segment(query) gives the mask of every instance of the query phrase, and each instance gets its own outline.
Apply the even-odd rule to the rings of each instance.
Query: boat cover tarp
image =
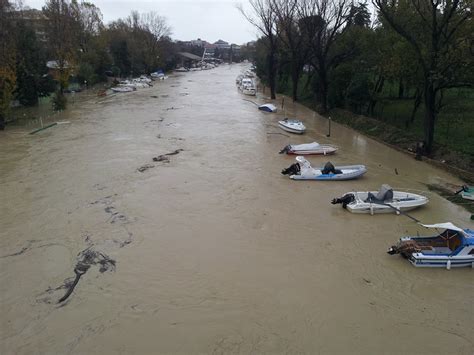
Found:
[[[393,189],[387,184],[383,184],[377,194],[375,195],[370,192],[368,193],[368,197],[365,202],[377,202],[382,203],[386,201],[391,201],[393,198]]]
[[[290,145],[291,149],[291,150],[295,151],[304,150],[302,151],[307,151],[314,150],[319,148],[320,144],[316,142],[312,142],[312,143],[301,144],[297,145]]]

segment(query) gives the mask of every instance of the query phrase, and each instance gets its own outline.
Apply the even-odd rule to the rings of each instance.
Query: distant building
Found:
[[[196,66],[201,60],[202,58],[198,56],[191,53],[185,52],[178,52],[178,55],[180,59],[180,66],[187,68],[191,68]]]
[[[191,45],[199,47],[204,47],[207,43],[206,41],[202,40],[199,38],[198,39],[189,41]]]
[[[219,40],[214,43],[214,44],[219,50],[223,49],[225,50],[230,49],[231,45],[227,42],[220,39]]]
[[[217,47],[215,44],[206,43],[205,47],[206,55],[209,56],[214,56],[215,52],[215,51]]]

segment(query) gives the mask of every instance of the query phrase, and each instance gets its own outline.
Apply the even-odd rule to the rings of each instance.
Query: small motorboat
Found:
[[[462,186],[461,197],[468,200],[473,200],[474,202],[474,187],[472,186],[468,186],[464,185],[466,186]]]
[[[277,111],[277,107],[274,105],[270,103],[266,103],[268,104],[265,104],[258,106],[258,109],[265,112],[275,112]]]
[[[160,79],[164,78],[165,75],[163,71],[161,70],[157,70],[159,71],[153,72],[151,73],[150,76],[155,79]]]
[[[239,89],[242,93],[246,95],[255,96],[256,94],[256,90],[255,85],[253,79],[249,78],[243,78],[241,81],[239,88]]]
[[[409,236],[400,238],[399,242],[395,245],[389,248],[387,252],[391,255],[400,254],[411,262],[415,267],[445,267],[449,269],[452,267],[470,267],[474,268],[474,230],[460,228],[449,222],[430,225],[423,225],[424,227],[438,230],[443,228],[444,231],[434,236],[422,237]]]
[[[326,163],[324,167],[318,168],[312,168],[309,162],[302,156],[296,157],[296,162],[286,169],[282,170],[282,175],[289,175],[290,178],[294,180],[338,180],[336,181],[355,179],[363,175],[367,170],[364,165],[335,166],[330,162]]]
[[[311,143],[295,145],[287,145],[278,153],[283,154],[283,153],[297,155],[327,155],[332,154],[336,152],[338,148],[334,146],[320,144],[316,142]]]
[[[254,86],[251,86],[247,85],[249,86],[244,86],[242,89],[242,93],[246,95],[252,96],[256,96],[256,90]]]
[[[242,81],[244,77],[242,74],[239,74],[236,79],[236,84],[240,87]]]
[[[401,191],[394,191],[389,185],[383,184],[379,191],[349,192],[343,195],[342,197],[333,199],[331,203],[334,204],[342,204],[342,207],[353,213],[370,213],[371,215],[381,213],[400,213],[400,211],[408,211],[424,205],[428,203],[429,199],[424,196],[412,193]]]
[[[112,87],[111,90],[118,93],[131,92],[136,90],[136,88],[135,87],[127,86],[118,86],[116,87]]]
[[[298,120],[285,118],[284,120],[280,121],[278,121],[279,125],[279,127],[286,131],[291,133],[302,134],[305,132],[306,128],[302,122]]]
[[[150,86],[149,84],[140,82],[132,82],[128,83],[122,83],[117,86],[127,87],[136,88],[136,89],[141,88],[149,88]]]

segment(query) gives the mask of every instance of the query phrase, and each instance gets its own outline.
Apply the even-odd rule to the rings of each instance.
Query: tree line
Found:
[[[180,48],[170,39],[171,29],[165,19],[155,12],[143,13],[132,11],[128,17],[104,25],[101,10],[91,2],[74,0],[47,0],[42,10],[26,9],[19,5],[8,0],[0,0],[0,125],[6,120],[13,100],[17,100],[21,105],[30,106],[38,104],[38,98],[53,94],[53,104],[56,109],[64,109],[66,105],[65,92],[72,81],[89,85],[106,80],[108,76],[127,76],[148,73],[159,68],[166,70],[176,66],[176,53]]]
[[[406,127],[410,126],[420,105],[424,110],[423,131],[425,153],[429,155],[433,150],[435,125],[443,104],[444,92],[454,88],[472,88],[474,84],[474,24],[472,20],[473,0],[373,0],[372,6],[364,2],[355,3],[350,0],[250,0],[250,11],[239,8],[242,14],[259,30],[260,36],[256,45],[255,58],[258,74],[269,87],[273,99],[277,91],[290,93],[294,101],[300,100],[300,95],[310,95],[322,114],[335,107],[348,108],[354,112],[371,116],[388,88],[396,87],[398,98],[411,97],[413,104],[411,114],[406,119]]]

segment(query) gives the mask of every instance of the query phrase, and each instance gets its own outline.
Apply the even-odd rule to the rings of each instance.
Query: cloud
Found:
[[[222,39],[232,43],[242,44],[256,39],[256,31],[246,20],[236,8],[237,2],[232,0],[120,0],[94,0],[93,3],[101,9],[105,23],[128,16],[133,9],[142,12],[156,11],[160,15],[165,17],[172,30],[172,39],[188,40],[200,38],[212,42]],[[40,8],[44,5],[44,1],[38,0],[26,0],[25,5],[35,8]],[[248,5],[246,0],[242,1],[244,7]]]

